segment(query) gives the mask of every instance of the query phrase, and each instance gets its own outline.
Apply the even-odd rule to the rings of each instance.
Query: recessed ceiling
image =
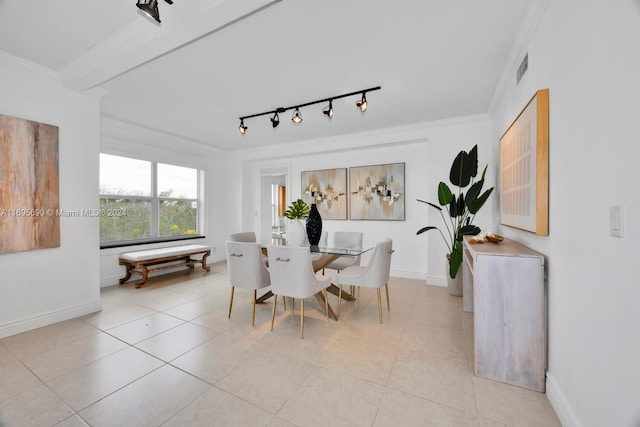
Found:
[[[98,85],[110,93],[102,99],[102,115],[229,151],[485,113],[530,0],[456,1],[413,0],[381,1],[362,0],[284,1],[253,0],[243,9],[233,1],[175,0],[173,6],[159,1],[162,26],[141,17],[133,0],[101,2],[0,0],[0,50],[58,71],[64,83],[72,87]],[[280,115],[281,125],[273,130],[268,115],[246,120],[247,134],[238,134],[239,117],[380,85],[382,89],[367,95],[370,108],[363,114],[354,106],[358,97],[335,100],[331,122],[322,113],[323,104],[302,108],[303,123],[297,126],[290,123],[291,111]]]

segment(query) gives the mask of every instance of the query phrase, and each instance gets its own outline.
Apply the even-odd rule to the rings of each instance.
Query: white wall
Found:
[[[304,171],[400,162],[405,162],[405,221],[355,221],[323,220],[323,230],[334,231],[358,229],[364,232],[364,245],[373,245],[387,235],[393,239],[395,252],[392,262],[392,276],[425,279],[431,284],[445,285],[445,245],[438,233],[416,236],[417,230],[429,223],[440,226],[442,221],[439,215],[427,209],[427,205],[417,202],[417,198],[435,201],[437,185],[440,180],[448,180],[451,163],[461,149],[469,150],[475,144],[479,145],[480,165],[486,164],[490,155],[490,121],[483,116],[340,136],[335,138],[302,142],[278,147],[276,155],[273,148],[230,153],[230,160],[232,177],[231,182],[237,183],[233,193],[242,194],[229,209],[243,213],[243,217],[230,218],[230,227],[235,230],[259,230],[260,225],[256,215],[259,197],[256,193],[261,171],[280,169],[289,170],[289,182],[287,186],[287,197],[290,203],[301,195],[300,173]],[[476,222],[482,227],[493,224],[491,208],[484,215],[479,215]]]
[[[0,254],[0,338],[96,311],[101,309],[99,293],[98,219],[87,217],[60,217],[60,248]],[[59,166],[60,208],[64,210],[98,209],[98,178],[95,172],[98,167],[100,120],[99,96],[79,93],[63,87],[53,72],[0,52],[0,113],[59,126]],[[0,221],[11,221],[1,217]]]
[[[209,265],[225,259],[224,242],[227,235],[227,200],[229,196],[227,179],[227,154],[219,150],[191,141],[182,139],[108,118],[103,116],[101,136],[101,152],[161,162],[205,170],[204,195],[206,215],[203,219],[203,228],[201,232],[207,238],[186,241],[186,243],[211,245],[212,249],[211,256],[206,260]],[[100,250],[100,283],[102,287],[119,284],[119,279],[125,275],[125,268],[118,264],[119,253],[185,244],[185,240],[105,249]]]
[[[634,174],[637,167],[638,139],[637,125],[640,114],[640,57],[637,43],[640,38],[640,1],[585,2],[577,0],[551,1],[540,7],[540,22],[533,20],[514,51],[514,55],[492,105],[493,140],[497,141],[537,89],[550,88],[550,233],[548,237],[539,237],[507,227],[501,229],[502,233],[548,255],[549,343],[548,396],[565,426],[640,426],[640,332],[640,289],[636,266],[640,233],[636,220],[640,214],[639,186]],[[624,238],[609,236],[609,208],[613,205],[622,205],[624,210]],[[515,71],[526,50],[529,54],[529,69],[519,86],[515,85]]]

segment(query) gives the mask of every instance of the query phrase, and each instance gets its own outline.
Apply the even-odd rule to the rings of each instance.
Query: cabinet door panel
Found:
[[[474,268],[474,284],[475,360],[476,374],[482,376],[537,390],[544,391],[545,354],[543,266],[538,258],[495,255],[478,255]]]

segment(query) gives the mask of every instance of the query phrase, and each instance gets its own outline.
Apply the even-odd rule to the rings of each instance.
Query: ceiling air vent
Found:
[[[526,53],[521,63],[518,68],[517,73],[517,83],[519,84],[520,81],[526,72],[528,68],[528,53]]]

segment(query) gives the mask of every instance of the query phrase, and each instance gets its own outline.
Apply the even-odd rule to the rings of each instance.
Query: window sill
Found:
[[[100,249],[107,249],[125,247],[143,245],[158,243],[173,242],[179,241],[201,239],[205,239],[207,236],[199,235],[188,235],[190,236],[161,237],[141,240],[137,240],[114,242],[100,243]]]

